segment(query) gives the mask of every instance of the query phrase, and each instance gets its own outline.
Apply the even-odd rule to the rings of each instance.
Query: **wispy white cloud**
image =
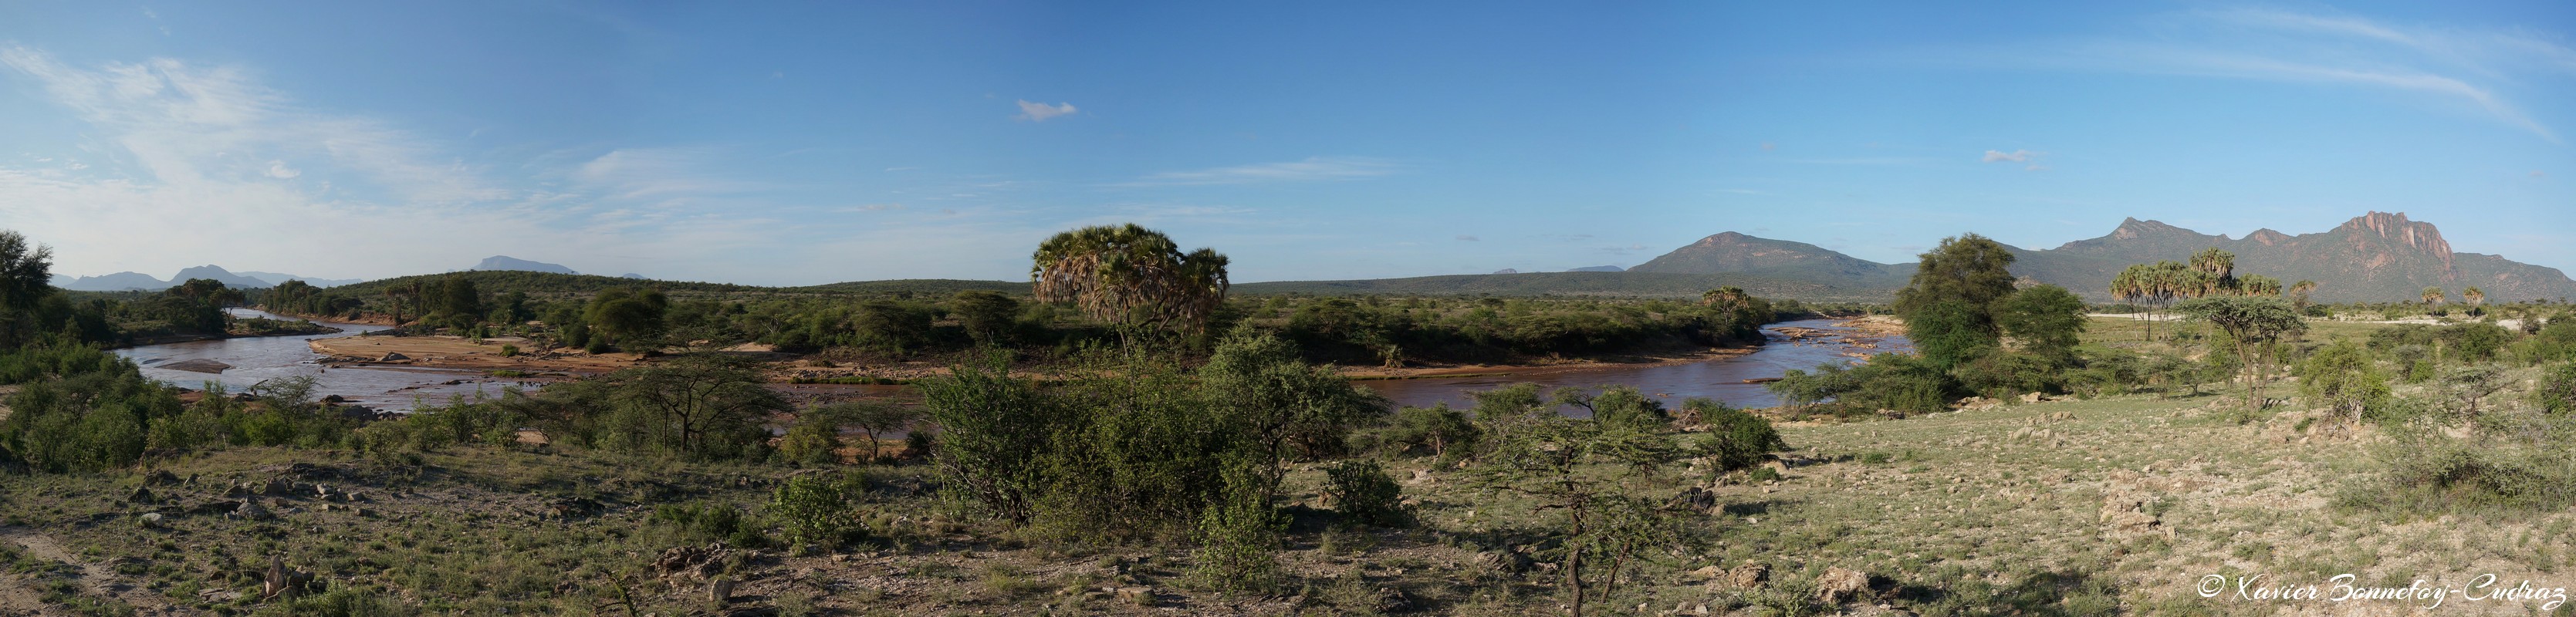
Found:
[[[686,147],[649,147],[613,150],[583,163],[570,175],[583,186],[597,190],[604,197],[623,199],[649,199],[735,193],[765,189],[761,184],[736,180],[709,172],[717,164],[721,154],[714,149]]]
[[[2340,14],[2307,13],[2264,8],[2234,8],[2184,12],[2149,21],[2149,36],[2109,36],[2071,42],[2041,42],[1956,50],[1949,54],[1914,53],[1903,62],[1925,61],[2155,74],[2360,87],[2446,99],[2462,103],[2495,120],[2559,143],[2556,131],[2527,112],[2512,96],[2536,77],[2576,75],[2576,50],[2557,40],[2520,30],[2479,29],[2396,23]]]
[[[2008,162],[2027,162],[2035,155],[2027,150],[2019,150],[2009,153],[1996,150],[1986,150],[1980,161],[1985,163]]]
[[[1165,185],[1202,185],[1355,180],[1390,175],[1402,170],[1401,166],[1385,160],[1355,157],[1312,157],[1299,161],[1256,164],[1214,168],[1202,170],[1156,173],[1126,184],[1132,186]]]
[[[336,278],[432,272],[465,266],[487,255],[523,253],[532,246],[591,256],[654,255],[637,263],[574,263],[583,270],[637,270],[679,276],[730,251],[768,245],[782,223],[762,216],[667,206],[671,195],[702,195],[746,186],[702,173],[689,151],[628,148],[604,155],[530,161],[522,177],[500,177],[470,153],[377,118],[301,108],[288,95],[266,86],[246,67],[204,65],[169,58],[75,66],[41,50],[0,45],[0,72],[19,73],[32,94],[64,110],[90,142],[71,146],[99,167],[57,155],[19,164],[0,162],[0,222],[57,248],[57,269],[73,275],[128,270],[164,273],[220,256],[228,267],[282,271]],[[386,232],[417,240],[402,250],[385,250]]]
[[[1078,113],[1077,107],[1069,103],[1061,103],[1054,105],[1024,100],[1018,100],[1017,105],[1021,112],[1013,118],[1034,122],[1039,122],[1058,117]]]

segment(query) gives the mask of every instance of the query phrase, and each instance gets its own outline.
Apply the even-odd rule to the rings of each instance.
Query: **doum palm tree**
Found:
[[[2445,293],[2443,289],[2439,287],[2427,287],[2422,291],[2421,300],[2430,307],[2437,307],[2445,301]]]
[[[2463,294],[2463,298],[2467,304],[2471,307],[2473,314],[2478,312],[2486,298],[2486,294],[2479,287],[2471,286],[2464,289]]]
[[[1033,256],[1034,293],[1041,302],[1073,302],[1089,317],[1123,325],[1167,327],[1193,333],[1202,332],[1228,292],[1227,257],[1204,247],[1185,254],[1165,234],[1132,224],[1091,227],[1061,232],[1041,243]]]

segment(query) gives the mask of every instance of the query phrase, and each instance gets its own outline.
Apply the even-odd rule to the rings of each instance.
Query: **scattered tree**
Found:
[[[2264,407],[2259,388],[2264,376],[2265,352],[2279,337],[2303,332],[2306,327],[2304,320],[2285,302],[2276,298],[2233,296],[2217,296],[2191,300],[2180,304],[2177,309],[2217,328],[2227,335],[2240,362],[2247,389],[2247,410],[2258,410]]]

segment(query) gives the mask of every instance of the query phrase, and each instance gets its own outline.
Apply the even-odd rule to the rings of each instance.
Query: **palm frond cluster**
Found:
[[[1229,286],[1226,257],[1206,247],[1184,254],[1167,235],[1132,224],[1113,226],[1093,226],[1060,233],[1043,242],[1033,256],[1034,294],[1044,302],[1072,302],[1087,315],[1108,323],[1169,328],[1193,332],[1203,329],[1225,298]]]

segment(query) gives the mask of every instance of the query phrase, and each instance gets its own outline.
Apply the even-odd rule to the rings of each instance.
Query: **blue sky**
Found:
[[[1724,230],[1813,243],[1867,259],[1899,263],[1945,236],[1971,230],[2032,249],[2105,234],[2127,215],[2214,233],[2320,232],[2368,210],[2401,211],[2439,226],[2456,249],[2576,269],[2576,5],[2549,2],[2337,4],[2033,3],[1972,11],[1910,3],[1348,3],[412,3],[0,4],[0,224],[55,247],[63,274],[169,273],[197,263],[338,279],[454,270],[499,253],[591,272],[777,285],[896,278],[1024,279],[1029,249],[1048,234],[1080,225],[1135,221],[1232,255],[1236,281],[1362,278],[1634,264]]]

